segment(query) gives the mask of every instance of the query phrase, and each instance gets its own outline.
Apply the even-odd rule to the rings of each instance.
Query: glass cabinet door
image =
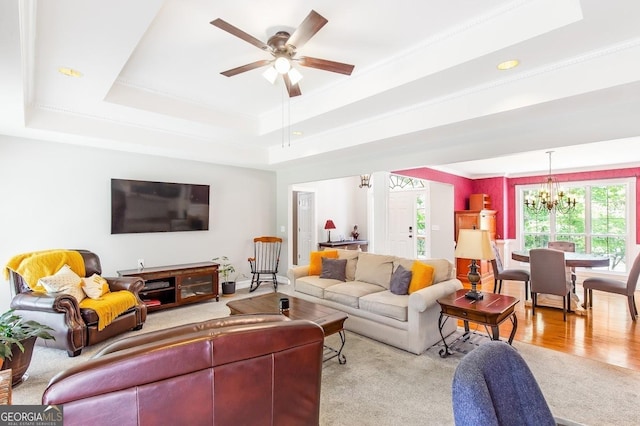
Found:
[[[180,299],[182,300],[194,297],[205,296],[211,296],[214,292],[214,279],[212,274],[203,274],[199,275],[194,275],[180,278],[179,291]]]

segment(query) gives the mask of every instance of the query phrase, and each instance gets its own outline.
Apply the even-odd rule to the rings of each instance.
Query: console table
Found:
[[[320,251],[327,249],[333,248],[337,248],[351,250],[356,250],[360,249],[364,252],[366,252],[368,248],[368,240],[346,240],[344,241],[339,241],[323,242],[317,243]]]
[[[133,269],[117,271],[120,277],[141,277],[145,282],[145,286],[140,293],[140,297],[147,306],[148,311],[154,311],[215,298],[219,302],[218,264],[213,262],[194,263],[173,265],[138,269]]]

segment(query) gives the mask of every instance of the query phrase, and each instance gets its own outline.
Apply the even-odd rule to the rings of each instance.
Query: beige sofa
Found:
[[[349,317],[345,323],[346,329],[416,354],[421,354],[428,348],[441,340],[438,324],[440,310],[437,299],[450,294],[463,287],[461,283],[455,276],[453,264],[445,259],[430,259],[421,261],[434,267],[435,271],[432,285],[407,295],[398,295],[390,292],[390,283],[393,272],[401,265],[410,271],[414,260],[392,256],[348,250],[338,250],[338,259],[347,259],[346,272],[346,281],[324,278],[317,275],[309,275],[309,265],[290,268],[287,275],[293,287],[294,296],[338,309],[347,313]],[[442,331],[446,337],[456,329],[456,321],[447,321]]]

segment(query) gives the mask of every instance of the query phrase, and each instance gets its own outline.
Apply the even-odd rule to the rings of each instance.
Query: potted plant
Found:
[[[0,315],[0,363],[2,366],[2,370],[8,369],[12,369],[12,385],[19,384],[30,363],[35,342],[38,337],[45,339],[56,339],[48,332],[54,330],[50,327],[31,320],[25,321],[22,316],[18,315],[12,309]]]
[[[231,278],[231,275],[236,272],[235,267],[231,263],[227,256],[220,256],[211,260],[220,264],[218,271],[221,278],[221,282],[222,292],[223,295],[230,295],[235,293],[236,285],[236,280],[237,276]]]

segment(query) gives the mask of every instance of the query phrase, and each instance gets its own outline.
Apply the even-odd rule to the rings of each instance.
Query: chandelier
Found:
[[[549,173],[545,182],[544,181],[537,193],[534,192],[524,199],[525,206],[529,211],[534,213],[543,212],[550,212],[554,210],[561,213],[567,213],[576,208],[576,199],[571,197],[562,191],[556,178],[551,175],[551,155],[554,151],[547,151],[549,158]]]

